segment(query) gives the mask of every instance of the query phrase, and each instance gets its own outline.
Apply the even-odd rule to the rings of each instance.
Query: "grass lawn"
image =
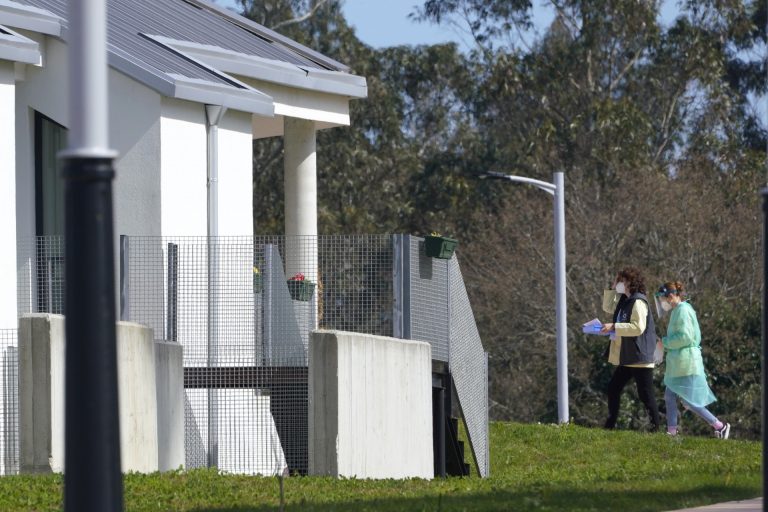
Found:
[[[533,425],[491,423],[491,477],[486,479],[474,477],[427,481],[421,480],[389,481],[339,480],[315,477],[293,477],[285,479],[285,510],[318,511],[563,511],[658,511],[761,496],[761,444],[757,442],[689,437],[670,438],[666,435],[592,429],[570,426]],[[147,475],[130,474],[125,477],[125,511],[255,511],[278,510],[280,501],[278,479],[218,474],[210,469]],[[61,509],[62,478],[58,475],[0,477],[0,511],[44,511]]]

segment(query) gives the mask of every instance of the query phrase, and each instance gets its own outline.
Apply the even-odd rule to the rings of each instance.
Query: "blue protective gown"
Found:
[[[666,368],[664,380],[665,385],[687,402],[698,407],[705,407],[716,400],[707,382],[700,348],[701,334],[695,310],[686,302],[682,302],[673,309],[667,330],[667,336],[661,338],[666,352]]]

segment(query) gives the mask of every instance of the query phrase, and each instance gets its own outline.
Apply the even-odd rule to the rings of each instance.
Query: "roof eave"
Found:
[[[147,67],[125,55],[115,48],[110,47],[109,55],[109,65],[115,69],[133,78],[163,96],[191,101],[206,104],[222,105],[232,109],[269,117],[274,117],[274,106],[272,98],[243,84],[240,88],[161,72],[153,68]]]
[[[38,43],[11,30],[6,27],[0,26],[0,30],[6,33],[0,33],[0,59],[6,60],[39,66],[42,64],[42,57]]]
[[[232,109],[267,117],[274,117],[274,105],[272,98],[251,88],[245,89],[237,89],[230,86],[174,75],[169,75],[174,81],[174,90],[172,97],[205,104],[220,105]]]
[[[285,86],[355,98],[367,98],[367,85],[364,77],[342,72],[300,67],[296,65],[249,55],[213,46],[172,39],[161,36],[146,35],[150,38],[161,44],[223,73],[231,73]]]
[[[53,36],[60,37],[64,20],[48,11],[34,7],[20,4],[9,0],[0,0],[0,24]]]

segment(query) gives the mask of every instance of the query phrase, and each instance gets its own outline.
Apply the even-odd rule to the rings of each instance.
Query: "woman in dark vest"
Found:
[[[611,333],[611,340],[607,351],[608,361],[616,367],[608,386],[608,417],[605,423],[605,428],[614,429],[618,418],[621,394],[628,381],[634,378],[639,396],[646,408],[651,424],[651,431],[657,431],[659,424],[659,415],[655,397],[653,380],[654,356],[657,340],[654,321],[650,309],[643,277],[637,268],[627,267],[619,272],[614,281],[613,288],[604,292],[603,301],[603,310],[608,313],[612,313],[612,322],[604,324],[602,333]]]

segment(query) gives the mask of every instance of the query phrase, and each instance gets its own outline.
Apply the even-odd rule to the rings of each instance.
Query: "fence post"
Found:
[[[262,270],[263,296],[263,352],[262,356],[264,366],[270,366],[274,364],[272,349],[273,341],[273,311],[274,292],[273,288],[274,270],[275,263],[274,258],[274,244],[265,244],[264,249],[265,258],[264,267]]]
[[[219,329],[218,331],[219,311],[218,303],[219,283],[218,277],[219,269],[219,238],[214,236],[207,236],[207,291],[208,295],[207,322],[207,368],[217,367],[219,363],[218,357]],[[208,396],[207,427],[208,467],[218,467],[218,390],[211,385],[207,390]]]
[[[392,314],[393,322],[393,337],[403,339],[403,281],[402,283],[403,275],[403,239],[403,235],[399,234],[392,234],[391,239],[393,254],[393,310]]]
[[[411,315],[410,311],[411,305],[410,254],[411,236],[403,234],[392,235],[393,251],[393,338],[411,339]]]
[[[167,250],[168,255],[167,264],[167,304],[166,327],[166,334],[165,339],[171,341],[177,341],[178,312],[178,244],[172,243],[167,243]]]
[[[129,239],[127,235],[120,235],[120,321],[130,321],[129,286],[129,252],[130,248],[129,243]]]

